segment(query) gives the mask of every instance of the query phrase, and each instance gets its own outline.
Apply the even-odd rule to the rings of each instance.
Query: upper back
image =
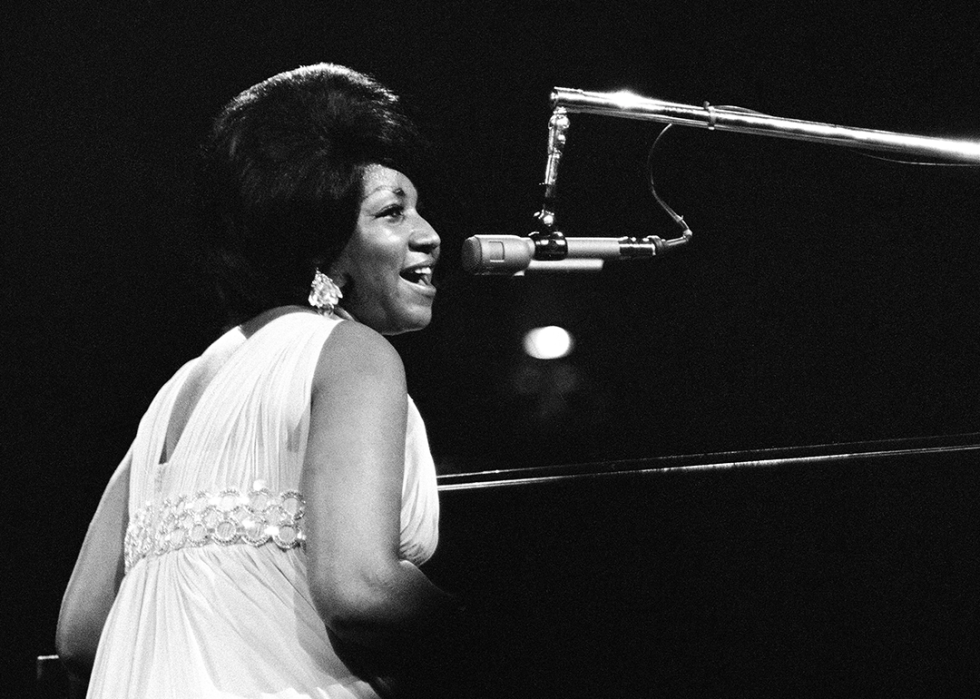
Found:
[[[288,489],[297,487],[309,428],[310,391],[321,347],[339,321],[309,313],[277,313],[254,324],[229,331],[196,359],[181,368],[159,392],[141,422],[134,448],[134,471],[131,482],[130,505],[232,489],[244,492],[260,479],[271,489]]]
[[[173,407],[170,413],[163,449],[159,460],[161,464],[167,462],[174,451],[181,437],[189,419],[205,390],[220,370],[234,353],[247,339],[237,328],[233,331],[229,331],[207,349],[195,363],[184,380],[175,398]]]

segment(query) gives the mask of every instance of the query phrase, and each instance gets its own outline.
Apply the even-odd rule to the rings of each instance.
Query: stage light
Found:
[[[524,350],[530,356],[537,359],[558,359],[569,355],[574,347],[574,341],[571,335],[563,328],[556,326],[548,326],[531,329],[524,337]]]

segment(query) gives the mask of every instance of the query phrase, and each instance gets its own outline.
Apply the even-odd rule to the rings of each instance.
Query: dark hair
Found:
[[[364,168],[373,163],[397,169],[413,179],[419,178],[425,149],[422,140],[394,94],[369,77],[345,67],[325,63],[300,68],[274,76],[242,92],[227,105],[216,120],[204,152],[198,187],[198,207],[205,233],[210,267],[229,318],[239,320],[279,305],[305,303],[316,267],[326,270],[353,234],[359,209]]]

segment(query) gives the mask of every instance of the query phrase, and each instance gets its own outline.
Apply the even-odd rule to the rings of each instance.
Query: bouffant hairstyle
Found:
[[[421,178],[425,149],[423,141],[394,94],[368,76],[344,67],[325,63],[300,68],[274,76],[240,93],[218,115],[203,153],[198,186],[198,207],[208,247],[208,265],[216,282],[219,298],[229,318],[237,322],[278,305],[305,304],[316,268],[326,271],[354,233],[362,192],[364,167],[376,163],[401,171],[413,179]]]

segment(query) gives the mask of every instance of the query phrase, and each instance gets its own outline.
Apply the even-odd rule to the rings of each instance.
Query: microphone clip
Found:
[[[534,259],[542,261],[561,260],[568,258],[568,246],[564,235],[558,231],[551,231],[547,232],[535,231],[529,235],[530,239],[534,242]]]

